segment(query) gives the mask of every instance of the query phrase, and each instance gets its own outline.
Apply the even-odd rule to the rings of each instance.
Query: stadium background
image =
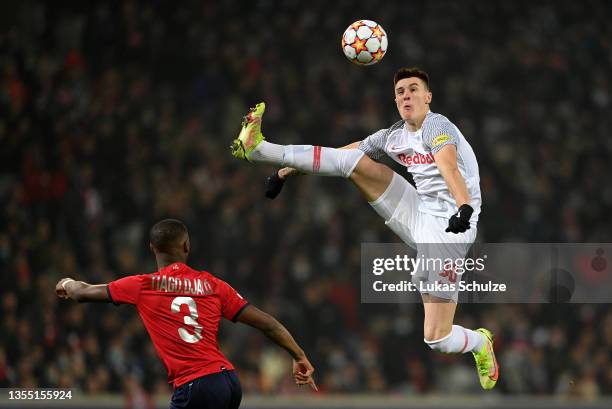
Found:
[[[417,305],[368,305],[359,303],[359,243],[397,240],[349,183],[339,180],[303,177],[290,181],[283,195],[273,202],[263,199],[263,181],[272,168],[252,167],[232,159],[228,149],[247,107],[263,99],[269,104],[263,131],[271,141],[341,146],[397,121],[390,79],[399,66],[418,65],[430,72],[433,95],[432,109],[448,116],[462,129],[479,158],[484,205],[478,240],[493,242],[610,242],[612,187],[606,180],[612,172],[611,106],[612,54],[611,5],[605,1],[549,1],[307,2],[291,0],[242,2],[147,1],[60,3],[27,1],[2,3],[0,38],[0,315],[0,387],[74,387],[87,396],[119,394],[134,407],[150,398],[166,405],[170,392],[161,366],[134,308],[58,302],[52,290],[57,278],[70,276],[97,283],[155,269],[146,241],[150,224],[169,215],[181,219],[190,227],[193,246],[191,265],[221,276],[259,307],[277,316],[293,333],[312,359],[323,395],[368,393],[381,396],[433,398],[456,394],[481,394],[471,356],[432,354],[422,341],[422,307]],[[503,377],[492,395],[507,397],[524,395],[593,401],[612,393],[612,309],[606,304],[462,306],[456,320],[469,328],[481,323],[495,332]],[[308,395],[290,382],[288,356],[253,330],[229,324],[220,329],[222,349],[236,365],[247,397]],[[351,65],[340,53],[340,35],[346,26],[360,17],[380,22],[390,37],[389,51],[382,63],[366,68]]]

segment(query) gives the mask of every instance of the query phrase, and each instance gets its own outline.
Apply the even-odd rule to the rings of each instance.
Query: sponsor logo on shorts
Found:
[[[439,276],[442,277],[447,278],[450,283],[456,283],[457,279],[457,275],[454,268],[451,264],[445,264],[444,269],[443,271],[439,273]]]

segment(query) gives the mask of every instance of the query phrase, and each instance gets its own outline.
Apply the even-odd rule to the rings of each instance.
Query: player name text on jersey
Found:
[[[152,275],[151,289],[155,291],[190,294],[193,295],[204,295],[212,293],[212,287],[206,279],[203,280],[198,278],[193,279],[168,276],[164,275]]]

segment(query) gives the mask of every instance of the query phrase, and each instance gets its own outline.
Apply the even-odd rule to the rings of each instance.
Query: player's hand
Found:
[[[70,298],[65,288],[66,283],[71,281],[75,281],[71,278],[63,278],[57,282],[55,289],[56,293],[56,294],[59,298],[66,299]]]
[[[289,167],[284,168],[280,169],[266,179],[266,187],[265,196],[270,199],[276,198],[280,193],[287,178],[295,174],[299,173],[296,169]]]
[[[305,356],[298,359],[294,359],[293,366],[293,373],[296,384],[299,385],[309,384],[314,391],[319,391],[312,376],[314,372],[314,368]]]
[[[448,226],[445,231],[447,232],[451,232],[456,234],[465,232],[466,230],[470,229],[470,219],[473,212],[473,208],[468,204],[464,204],[459,208],[457,213],[450,217]]]
[[[272,199],[276,198],[281,191],[285,182],[285,179],[279,177],[278,171],[276,171],[266,179],[265,188],[266,186],[265,195],[267,198]]]

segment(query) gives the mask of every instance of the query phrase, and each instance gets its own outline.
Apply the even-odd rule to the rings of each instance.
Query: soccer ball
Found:
[[[345,31],[342,37],[342,49],[344,54],[349,61],[358,65],[371,65],[379,62],[386,53],[388,44],[388,38],[386,33],[382,27],[374,21],[368,20],[358,20],[349,26]]]

